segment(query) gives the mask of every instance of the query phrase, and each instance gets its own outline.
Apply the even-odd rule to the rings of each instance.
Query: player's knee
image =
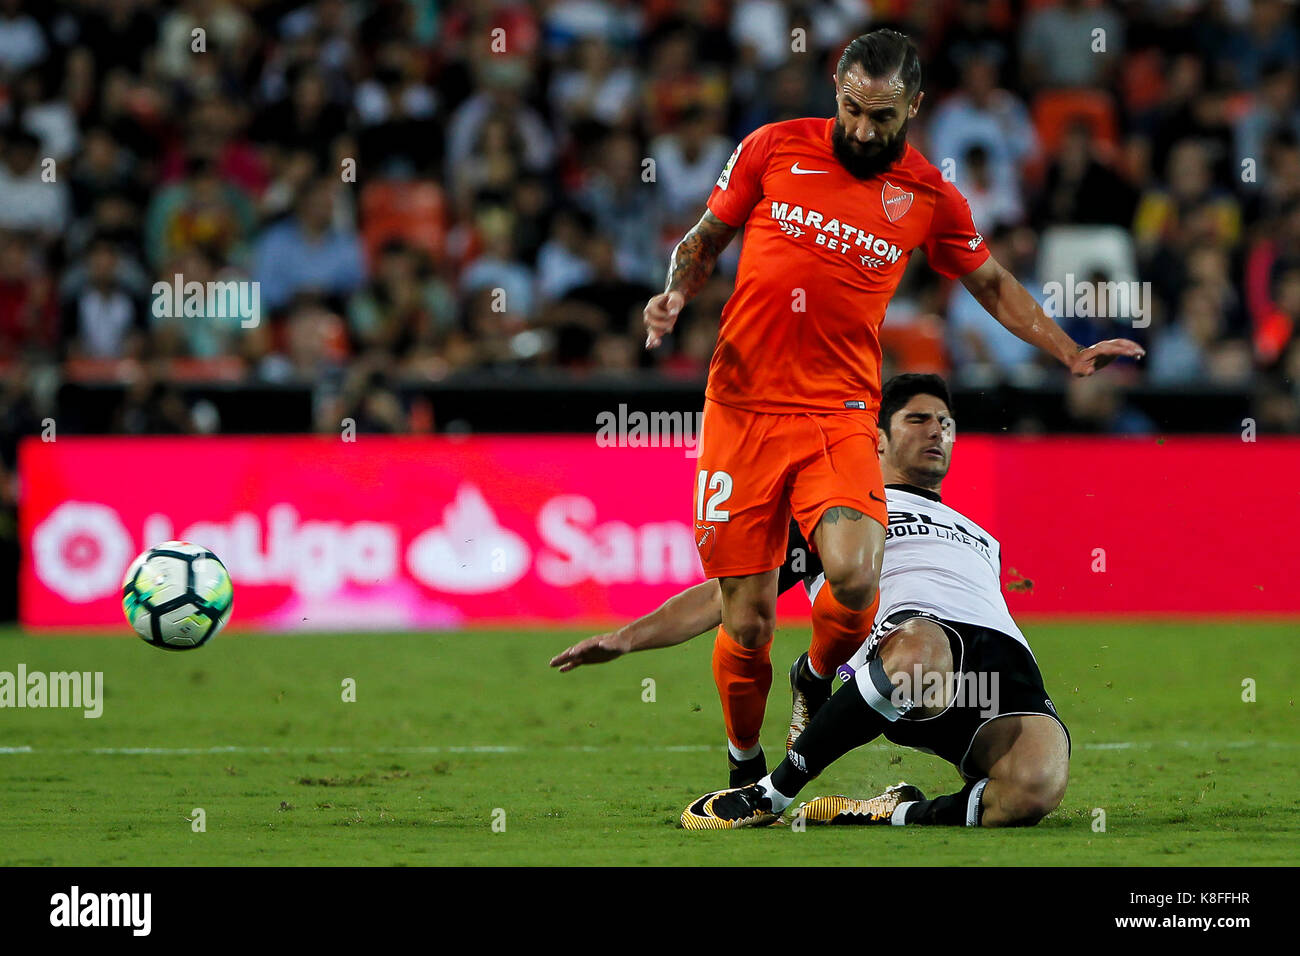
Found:
[[[939,625],[920,619],[915,619],[901,624],[890,632],[883,645],[880,655],[887,671],[892,676],[902,674],[910,675],[918,668],[924,672],[950,673],[953,668],[952,650],[946,634]]]
[[[729,615],[725,624],[727,634],[737,643],[743,647],[750,649],[761,647],[772,641],[775,625],[774,616],[758,608],[743,608]]]
[[[870,565],[855,564],[832,571],[828,568],[826,581],[836,601],[845,607],[855,610],[865,610],[871,606],[878,594],[879,576],[878,569]]]
[[[880,654],[886,673],[902,695],[914,703],[917,717],[940,713],[951,704],[954,691],[952,683],[953,658],[947,635],[939,625],[925,620],[912,620],[898,626],[887,637]]]
[[[1034,826],[1060,805],[1066,789],[1066,777],[1062,774],[1045,771],[1016,779],[1004,791],[1000,801],[1007,821],[1004,825],[1015,826]]]

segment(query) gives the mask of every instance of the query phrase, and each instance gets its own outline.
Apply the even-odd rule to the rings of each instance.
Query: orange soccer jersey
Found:
[[[719,336],[710,367],[706,396],[715,402],[759,413],[877,411],[881,385],[879,327],[913,249],[923,247],[931,266],[949,278],[967,274],[987,260],[988,250],[973,224],[967,201],[913,146],[887,172],[867,180],[856,179],[837,161],[832,148],[833,119],[805,118],[762,126],[744,139],[731,156],[709,198],[707,207],[722,221],[745,230],[734,292],[723,311]]]

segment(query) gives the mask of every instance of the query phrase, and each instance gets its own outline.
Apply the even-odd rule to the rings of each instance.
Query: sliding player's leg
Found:
[[[1045,715],[1004,715],[988,722],[977,732],[969,763],[982,770],[988,781],[982,792],[980,825],[990,827],[1032,826],[1058,807],[1064,795],[1068,781],[1069,744],[1061,723]]]
[[[874,432],[867,423],[838,415],[808,418],[807,459],[796,475],[791,496],[793,513],[821,559],[827,583],[815,594],[811,613],[813,637],[808,653],[800,657],[791,669],[793,704],[787,750],[828,698],[836,668],[848,660],[869,636],[878,606],[879,576],[883,554],[887,516]]]
[[[803,787],[841,756],[881,735],[895,722],[909,715],[914,718],[936,716],[951,704],[954,660],[950,638],[939,623],[923,618],[913,618],[892,629],[867,664],[837,691],[812,721],[773,773],[761,783],[776,808],[785,809]],[[921,688],[916,686],[917,675],[935,675],[936,693],[926,707]]]
[[[943,678],[954,670],[954,656],[949,636],[939,623],[923,618],[914,618],[894,628],[882,642],[877,653],[842,686],[817,713],[776,770],[755,785],[727,791],[697,801],[683,813],[682,823],[689,828],[708,828],[715,822],[749,825],[751,821],[773,822],[805,785],[839,757],[881,735],[892,724],[914,709],[911,689],[917,673],[940,675],[939,696],[932,695],[931,704],[917,708],[921,717],[939,715],[951,704],[951,681]],[[893,793],[894,802],[917,798],[920,793],[911,788]]]
[[[890,726],[884,735],[892,742],[932,752],[955,765],[967,783],[960,791],[926,800],[918,791],[893,788],[870,800],[820,796],[800,809],[810,822],[866,824],[977,826],[1032,826],[1058,806],[1068,781],[1069,736],[1045,691],[1039,669],[1027,647],[1009,636],[987,628],[946,622],[942,626],[953,634],[961,680],[954,704],[932,720],[914,713]]]

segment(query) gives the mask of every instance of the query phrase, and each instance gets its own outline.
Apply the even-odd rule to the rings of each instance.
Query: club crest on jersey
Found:
[[[886,215],[892,224],[897,222],[907,213],[911,206],[914,198],[914,194],[903,190],[886,181],[882,187],[882,204]]]
[[[697,523],[695,527],[696,531],[696,540],[697,548],[703,560],[708,560],[711,556],[715,539],[715,528],[711,525]]]

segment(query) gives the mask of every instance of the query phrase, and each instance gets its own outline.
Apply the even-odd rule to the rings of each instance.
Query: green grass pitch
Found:
[[[222,635],[200,651],[167,654],[132,638],[40,637],[0,631],[0,671],[103,671],[104,715],[92,720],[73,710],[0,709],[0,859],[2,865],[630,865],[757,864],[1274,865],[1300,860],[1300,721],[1295,704],[1300,678],[1296,623],[1040,623],[1027,628],[1052,696],[1075,738],[1070,787],[1062,807],[1036,828],[1010,831],[898,828],[685,832],[675,827],[678,813],[695,795],[726,784],[720,713],[710,671],[709,639],[559,675],[547,659],[583,633],[554,631],[292,636]],[[903,778],[936,796],[961,786],[951,767],[933,757],[878,742],[847,756],[805,792],[869,795]],[[779,752],[790,707],[783,670],[807,642],[806,629],[781,629],[772,655],[776,677],[763,737],[770,754]],[[1255,680],[1255,702],[1242,701],[1245,678]],[[356,702],[342,700],[347,678],[355,680]],[[202,808],[206,830],[195,833],[191,815]]]

